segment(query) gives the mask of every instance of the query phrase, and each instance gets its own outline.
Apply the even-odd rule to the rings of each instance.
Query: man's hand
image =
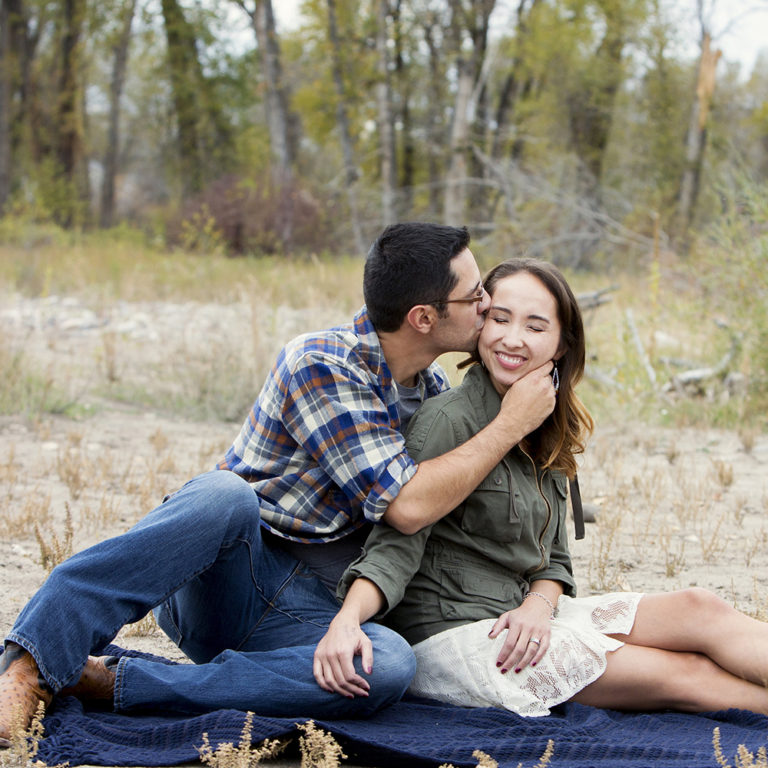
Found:
[[[360,655],[364,672],[368,674],[372,672],[373,658],[372,643],[361,627],[358,621],[340,612],[332,621],[326,633],[318,644],[314,654],[313,672],[317,682],[324,690],[337,693],[347,698],[358,696],[367,697],[370,687],[368,682],[356,672],[353,662],[354,656]]]
[[[556,397],[550,374],[554,364],[548,360],[545,364],[523,376],[505,393],[499,414],[472,438],[444,454],[419,463],[417,471],[390,503],[384,515],[384,520],[403,534],[413,534],[438,520],[462,503],[512,448],[538,427],[554,410]]]
[[[553,411],[556,403],[556,395],[550,374],[553,368],[553,363],[549,361],[543,365],[527,374],[514,383],[503,397],[499,418],[509,420],[511,432],[516,432],[523,437],[536,430]]]

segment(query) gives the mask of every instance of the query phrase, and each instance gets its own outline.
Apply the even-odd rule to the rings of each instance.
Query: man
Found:
[[[497,419],[473,439],[450,454],[416,466],[405,451],[401,427],[422,400],[447,387],[444,373],[433,361],[445,351],[473,349],[488,305],[466,229],[418,223],[389,226],[372,245],[364,272],[365,305],[352,324],[296,338],[280,354],[238,438],[216,470],[193,479],[126,533],[77,554],[57,567],[21,613],[9,635],[0,662],[0,742],[8,739],[15,710],[28,722],[40,700],[49,704],[55,691],[111,700],[117,711],[154,708],[201,712],[221,708],[250,709],[264,715],[341,717],[364,716],[400,698],[414,671],[413,653],[400,636],[376,624],[365,625],[376,655],[376,670],[355,661],[364,689],[357,695],[324,690],[313,679],[313,652],[339,607],[332,590],[347,564],[358,554],[368,526],[383,519],[404,532],[416,531],[455,508],[504,453],[550,413],[548,371],[541,369],[517,386]],[[161,626],[195,664],[169,665],[144,659],[88,657],[109,642],[123,625],[137,620],[153,608]]]

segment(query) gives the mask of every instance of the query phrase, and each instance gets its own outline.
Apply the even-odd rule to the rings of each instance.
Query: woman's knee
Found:
[[[681,603],[681,611],[690,616],[700,616],[709,621],[721,616],[730,614],[734,611],[728,603],[711,591],[700,587],[690,587],[674,593]]]

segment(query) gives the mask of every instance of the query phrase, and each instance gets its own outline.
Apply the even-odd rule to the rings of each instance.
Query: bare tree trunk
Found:
[[[522,56],[520,49],[524,41],[530,33],[529,22],[531,14],[540,0],[532,0],[530,7],[526,7],[529,0],[519,0],[517,11],[517,19],[515,39],[518,50],[512,61],[502,86],[495,116],[495,129],[492,134],[490,155],[493,159],[500,159],[504,154],[504,148],[508,143],[511,118],[517,103],[520,99],[530,92],[533,85],[532,77],[521,75]],[[515,138],[512,147],[512,156],[517,158],[521,155],[523,147],[521,139]]]
[[[412,85],[408,79],[408,69],[404,55],[401,16],[402,0],[395,0],[391,9],[393,20],[393,33],[395,44],[395,62],[396,86],[400,101],[399,117],[401,141],[401,151],[400,170],[397,183],[398,206],[401,211],[410,211],[413,205],[414,185],[415,176],[416,144],[413,134],[413,125],[410,105],[411,101]],[[397,147],[394,152],[397,156]]]
[[[114,219],[115,197],[115,181],[117,173],[120,139],[119,127],[120,117],[120,104],[125,78],[133,18],[135,14],[136,0],[128,0],[123,13],[122,26],[113,49],[114,53],[113,67],[110,88],[110,105],[107,147],[104,156],[100,208],[100,226],[104,228],[112,226]]]
[[[489,23],[495,4],[495,0],[451,0],[452,16],[450,27],[450,36],[456,57],[456,70],[457,84],[450,144],[450,162],[446,182],[444,217],[446,223],[456,224],[466,216],[468,195],[467,189],[468,165],[471,158],[471,132],[474,124],[479,124],[479,134],[483,135],[483,117],[478,117],[478,108],[485,100],[485,81],[484,62],[486,58]],[[471,43],[471,50],[466,50],[464,44],[465,34]]]
[[[388,37],[387,32],[389,11],[388,0],[378,0],[378,20],[376,38],[376,44],[378,59],[378,73],[379,79],[376,90],[377,98],[380,145],[381,160],[382,212],[383,225],[396,222],[397,217],[395,205],[396,175],[396,162],[393,118],[392,95],[389,72]]]
[[[2,216],[6,204],[10,195],[12,174],[11,163],[11,138],[12,122],[11,109],[14,75],[16,68],[12,47],[11,32],[11,13],[10,2],[3,0],[0,6],[0,216]]]
[[[266,114],[273,160],[273,174],[278,182],[283,182],[291,177],[296,160],[296,151],[289,106],[289,97],[284,83],[279,40],[276,30],[272,0],[256,0],[255,7],[252,11],[247,8],[244,0],[235,0],[250,16],[260,52],[266,87]]]
[[[327,0],[328,16],[328,31],[332,54],[332,67],[333,79],[337,97],[336,118],[343,155],[349,207],[355,247],[358,253],[363,254],[365,246],[359,216],[356,185],[358,180],[358,173],[356,167],[349,123],[346,107],[346,90],[344,85],[343,70],[340,52],[341,43],[339,36],[335,0]]]
[[[182,193],[185,196],[199,191],[202,186],[202,160],[200,126],[200,108],[198,93],[201,77],[194,33],[186,19],[177,0],[162,0],[162,10],[166,33],[171,84],[178,131],[177,144],[181,175]]]
[[[690,226],[699,192],[700,179],[706,147],[707,133],[707,122],[716,79],[716,67],[721,54],[720,49],[712,51],[710,34],[705,30],[702,37],[696,92],[686,139],[686,149],[685,166],[680,187],[678,210],[679,227],[683,235]]]
[[[445,144],[444,128],[441,110],[429,109],[427,130],[428,136],[428,154],[429,208],[432,215],[437,215],[440,209],[440,192],[443,188],[442,179],[443,166],[442,159],[442,148]],[[431,14],[424,22],[423,29],[424,38],[429,52],[429,76],[428,90],[431,104],[443,104],[446,79],[441,65],[442,59],[439,45],[435,39],[435,29],[438,20]]]
[[[591,84],[569,94],[567,101],[569,110],[569,124],[572,142],[587,171],[586,178],[586,195],[596,206],[600,204],[600,183],[610,131],[612,127],[616,97],[624,77],[623,55],[627,31],[627,21],[622,4],[605,2],[601,4],[605,21],[603,37],[591,63],[595,76],[590,78]]]
[[[85,11],[85,0],[63,0],[63,33],[61,47],[61,70],[59,84],[59,98],[57,106],[57,124],[58,130],[57,157],[61,170],[70,184],[75,195],[74,203],[78,200],[83,201],[83,190],[80,182],[83,158],[83,131],[81,107],[82,92],[80,54],[80,41]],[[71,225],[75,222],[76,208],[73,204],[64,216],[64,225]]]
[[[456,97],[454,103],[453,121],[450,140],[450,163],[446,177],[446,184],[444,204],[444,223],[458,225],[464,217],[466,207],[467,149],[469,143],[470,113],[474,80],[474,73],[469,62],[463,57],[458,60],[457,66],[458,72]]]

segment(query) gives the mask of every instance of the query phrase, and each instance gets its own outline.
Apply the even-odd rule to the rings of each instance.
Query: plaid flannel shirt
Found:
[[[252,483],[260,498],[262,521],[273,532],[290,540],[307,542],[330,541],[341,538],[366,523],[379,521],[391,501],[416,471],[416,465],[406,452],[404,438],[399,429],[398,394],[376,333],[363,306],[351,324],[297,337],[282,349],[240,433],[218,468],[230,470]],[[435,362],[418,376],[423,400],[449,387],[446,374]]]

